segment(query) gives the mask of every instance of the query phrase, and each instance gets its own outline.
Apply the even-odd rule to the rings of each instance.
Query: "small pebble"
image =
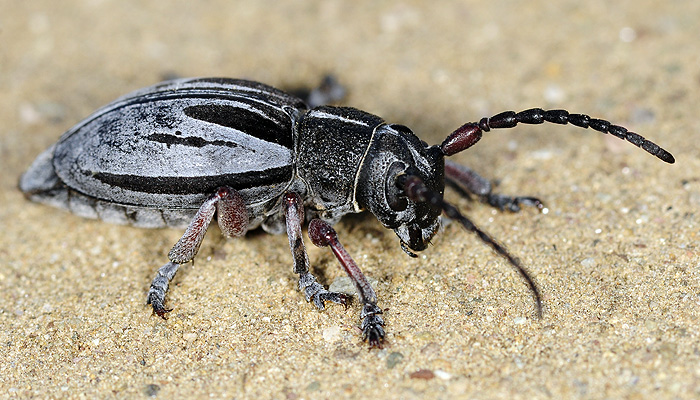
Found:
[[[417,379],[430,380],[434,378],[435,378],[435,374],[433,371],[426,369],[421,369],[419,370],[414,372],[409,375],[411,379]]]

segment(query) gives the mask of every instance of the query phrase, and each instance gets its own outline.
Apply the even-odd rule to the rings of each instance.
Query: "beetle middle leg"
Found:
[[[317,87],[311,89],[303,88],[290,90],[291,93],[299,97],[304,99],[307,104],[310,108],[315,108],[319,106],[332,104],[338,102],[344,98],[346,94],[346,89],[340,84],[335,76],[331,75],[326,75]]]
[[[534,197],[522,196],[511,196],[494,193],[492,191],[492,185],[489,180],[479,175],[470,168],[449,160],[445,160],[445,179],[446,183],[457,189],[459,192],[467,197],[472,194],[478,197],[481,201],[501,210],[505,210],[513,212],[519,212],[521,205],[532,206],[542,210],[544,209],[544,203],[539,199]]]
[[[368,281],[357,265],[338,240],[336,232],[328,223],[319,219],[312,219],[309,224],[308,230],[311,241],[316,245],[320,247],[330,246],[334,254],[347,274],[354,284],[363,307],[360,316],[363,320],[361,328],[363,331],[364,339],[369,341],[371,346],[379,346],[385,335],[383,328],[384,323],[380,315],[382,311],[377,305],[377,296]],[[290,245],[295,261],[295,271],[300,275],[299,288],[305,292],[308,301],[311,297],[319,310],[324,308],[323,300],[330,300],[344,305],[348,301],[347,296],[343,294],[330,292],[323,288],[309,271],[309,261],[303,242],[301,234],[301,225],[304,216],[301,197],[295,193],[289,193],[285,195],[286,219]]]
[[[284,200],[285,208],[286,227],[288,235],[290,247],[294,260],[294,270],[299,276],[298,288],[304,292],[307,301],[313,301],[314,305],[320,310],[325,309],[325,301],[332,301],[336,303],[346,305],[349,299],[345,294],[332,292],[328,291],[320,284],[309,270],[309,262],[307,253],[303,242],[302,233],[302,224],[304,220],[303,203],[301,197],[295,193],[287,193]]]
[[[249,218],[244,201],[238,192],[232,188],[222,187],[202,205],[191,222],[183,235],[170,251],[168,255],[170,261],[160,268],[152,282],[147,299],[147,304],[151,304],[155,313],[164,318],[167,312],[172,310],[164,308],[164,299],[168,289],[169,283],[175,275],[180,265],[193,260],[197,253],[213,217],[216,211],[219,226],[223,234],[228,237],[243,236],[246,232]]]

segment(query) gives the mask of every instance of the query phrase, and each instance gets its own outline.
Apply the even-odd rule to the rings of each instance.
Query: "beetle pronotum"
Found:
[[[546,122],[590,128],[626,140],[669,164],[675,162],[672,155],[651,141],[610,122],[560,110],[531,109],[517,113],[509,111],[459,127],[439,145],[426,145],[405,126],[386,123],[379,117],[351,107],[309,106],[299,98],[261,83],[223,78],[196,78],[169,81],[131,93],[105,106],[65,133],[58,142],[40,155],[20,180],[20,187],[29,199],[63,208],[81,216],[149,228],[187,226],[185,233],[168,254],[169,261],[157,271],[146,299],[157,315],[166,316],[164,301],[168,286],[181,264],[192,261],[215,214],[224,236],[241,236],[259,226],[269,233],[287,233],[301,290],[321,310],[327,300],[345,305],[348,299],[344,294],[328,292],[309,271],[309,262],[302,238],[302,223],[309,221],[309,237],[316,246],[329,246],[357,288],[362,308],[361,312],[363,336],[373,347],[382,344],[385,334],[375,292],[349,254],[344,249],[331,225],[347,214],[368,210],[386,227],[395,231],[406,254],[424,250],[440,226],[439,217],[443,212],[480,238],[514,267],[529,286],[541,315],[541,297],[536,285],[523,266],[505,248],[442,198],[446,181],[496,207],[517,212],[521,204],[543,208],[539,199],[492,194],[490,182],[468,168],[444,159],[471,147],[490,129],[515,127],[518,123],[535,124]]]

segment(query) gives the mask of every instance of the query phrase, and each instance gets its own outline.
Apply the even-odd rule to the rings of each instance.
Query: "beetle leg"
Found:
[[[295,193],[287,193],[285,196],[285,210],[286,224],[290,247],[294,260],[294,270],[299,276],[298,288],[304,292],[307,301],[312,301],[319,310],[325,309],[325,301],[332,301],[336,303],[346,305],[348,301],[348,297],[344,294],[340,293],[330,292],[323,287],[309,271],[309,262],[307,253],[303,242],[302,233],[302,224],[304,216],[303,209],[303,203],[300,196]]]
[[[170,282],[178,270],[180,265],[172,262],[168,262],[159,269],[151,284],[147,299],[147,304],[151,304],[153,309],[156,314],[165,319],[165,315],[172,310],[164,308],[164,299],[168,289]]]
[[[147,304],[151,304],[155,313],[164,318],[166,313],[171,310],[164,308],[164,299],[168,289],[169,283],[173,278],[181,264],[191,261],[197,253],[215,212],[218,213],[218,222],[222,232],[227,237],[244,235],[247,229],[248,221],[248,214],[243,200],[239,193],[233,189],[223,186],[202,205],[181,238],[173,247],[168,255],[170,261],[160,268],[152,282],[147,299]]]
[[[319,86],[312,89],[296,89],[289,91],[293,94],[304,99],[308,106],[312,109],[324,105],[328,105],[337,103],[344,98],[346,94],[346,90],[333,75],[326,75],[320,83]]]
[[[492,193],[492,185],[489,180],[479,175],[474,171],[467,167],[449,160],[445,160],[445,181],[464,195],[468,197],[471,194],[478,196],[481,201],[501,210],[516,212],[520,211],[520,205],[533,206],[539,209],[540,211],[544,209],[544,205],[539,198],[523,196],[509,196],[500,194]]]
[[[218,224],[223,234],[227,237],[239,237],[245,235],[248,226],[249,218],[245,203],[238,192],[228,187],[219,188],[217,195],[220,199],[216,205],[217,211],[217,218]]]
[[[170,261],[181,264],[191,261],[197,253],[215,212],[219,211],[218,219],[220,227],[225,236],[241,236],[245,234],[248,222],[248,217],[244,202],[238,192],[230,188],[222,187],[202,205],[181,238],[173,247],[168,255]]]
[[[312,219],[309,224],[308,230],[310,238],[314,244],[320,247],[330,246],[337,259],[356,287],[360,301],[364,305],[360,316],[363,320],[361,327],[363,331],[363,339],[369,341],[370,346],[380,346],[384,338],[385,334],[383,327],[384,322],[380,315],[383,311],[376,305],[377,301],[376,294],[366,278],[352,258],[339,241],[335,230],[326,222],[319,219]]]

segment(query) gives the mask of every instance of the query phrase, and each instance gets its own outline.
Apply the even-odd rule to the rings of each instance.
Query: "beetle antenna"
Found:
[[[540,124],[547,122],[564,125],[568,123],[586,129],[590,127],[594,130],[612,135],[629,142],[664,161],[671,164],[675,162],[674,156],[661,147],[638,134],[605,120],[592,118],[584,114],[572,114],[565,110],[544,110],[540,108],[534,108],[517,113],[513,111],[503,112],[489,118],[482,118],[478,123],[474,122],[465,124],[456,130],[446,138],[440,146],[443,153],[447,156],[451,156],[472,146],[481,138],[483,132],[488,132],[492,129],[503,128],[514,128],[518,123],[529,124]]]
[[[399,188],[403,189],[407,197],[412,200],[418,202],[426,202],[430,204],[434,207],[439,208],[450,218],[459,221],[466,230],[474,233],[479,237],[481,241],[488,245],[498,254],[506,259],[518,272],[525,281],[529,288],[535,300],[537,313],[538,317],[542,318],[542,307],[541,296],[538,288],[533,279],[517,258],[512,255],[499,243],[495,239],[475,225],[472,221],[460,213],[457,208],[443,199],[442,195],[437,192],[430,190],[418,176],[404,173],[397,176],[396,183]]]

